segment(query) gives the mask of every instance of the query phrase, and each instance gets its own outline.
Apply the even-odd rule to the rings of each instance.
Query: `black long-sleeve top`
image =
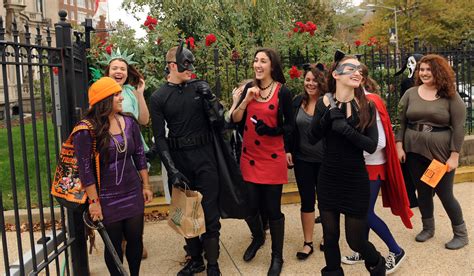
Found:
[[[166,83],[153,93],[150,99],[150,112],[152,120],[152,126],[154,138],[159,151],[169,151],[168,145],[166,140],[165,125],[165,120],[169,130],[168,137],[173,138],[189,138],[209,134],[210,127],[201,96],[197,91],[195,83],[190,83],[178,85]]]

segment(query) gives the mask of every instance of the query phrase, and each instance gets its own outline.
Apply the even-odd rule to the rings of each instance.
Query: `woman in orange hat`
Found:
[[[146,160],[138,124],[133,117],[122,114],[122,105],[123,97],[121,93],[122,89],[116,81],[109,77],[104,77],[93,83],[88,92],[90,108],[84,118],[93,125],[97,149],[100,155],[100,168],[98,177],[100,177],[100,187],[95,186],[97,181],[94,162],[91,156],[93,138],[88,130],[84,130],[76,133],[73,140],[77,155],[80,179],[84,186],[89,197],[89,214],[94,221],[102,220],[108,234],[120,258],[123,258],[121,243],[123,237],[128,241],[125,252],[131,275],[139,275],[143,246],[142,238],[143,226],[144,204],[152,201],[152,192],[149,184]],[[111,255],[105,250],[105,262],[111,275],[120,275]]]

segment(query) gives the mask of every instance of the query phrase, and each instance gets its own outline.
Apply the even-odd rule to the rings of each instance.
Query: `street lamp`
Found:
[[[395,29],[395,56],[397,55],[399,51],[398,34],[398,30],[397,13],[400,12],[402,11],[400,9],[399,11],[395,5],[395,7],[391,7],[382,5],[371,4],[367,4],[366,7],[380,8],[384,8],[390,10],[394,13]]]

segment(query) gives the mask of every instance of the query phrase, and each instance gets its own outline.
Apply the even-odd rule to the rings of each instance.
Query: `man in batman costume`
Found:
[[[415,53],[407,58],[405,63],[399,71],[395,73],[395,76],[401,75],[408,68],[408,76],[401,81],[400,86],[400,99],[406,91],[414,85],[415,73],[417,64],[421,59],[424,55]],[[414,185],[410,174],[406,164],[401,163],[401,165],[406,187],[407,193],[409,200],[411,208],[417,207],[418,203],[416,193],[416,189]]]
[[[159,154],[168,174],[168,185],[181,187],[187,186],[192,190],[197,190],[203,195],[202,204],[205,216],[206,232],[200,237],[186,239],[187,251],[192,257],[183,268],[179,271],[177,275],[192,275],[204,271],[205,267],[202,255],[203,250],[207,261],[207,275],[221,275],[218,264],[219,250],[220,213],[218,201],[219,191],[219,183],[218,166],[214,147],[213,128],[224,124],[224,119],[222,109],[215,96],[211,91],[208,83],[200,80],[190,80],[194,68],[193,64],[195,60],[191,51],[183,46],[183,41],[180,46],[171,48],[166,56],[169,72],[168,82],[162,86],[151,96],[150,105],[153,133]],[[168,139],[165,135],[165,120],[169,129]]]

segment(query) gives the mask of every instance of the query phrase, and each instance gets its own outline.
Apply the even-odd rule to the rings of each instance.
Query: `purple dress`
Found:
[[[102,211],[104,219],[102,223],[107,224],[144,214],[144,202],[142,190],[142,182],[138,172],[139,171],[147,168],[143,145],[140,134],[140,130],[138,125],[133,118],[124,115],[125,125],[125,135],[127,139],[127,151],[123,153],[118,153],[112,139],[110,139],[109,150],[109,156],[107,164],[101,164],[100,171],[101,184],[99,194]],[[80,179],[84,186],[88,186],[96,183],[94,172],[94,163],[91,157],[92,145],[92,140],[89,131],[85,130],[75,133],[73,141],[76,151],[78,162]],[[119,143],[123,144],[123,140],[120,134],[114,136]]]

